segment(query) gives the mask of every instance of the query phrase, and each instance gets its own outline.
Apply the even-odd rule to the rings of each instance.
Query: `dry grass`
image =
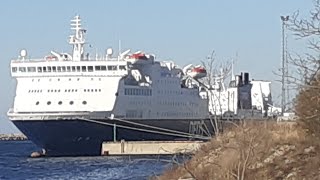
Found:
[[[239,127],[235,127],[223,134],[213,139],[201,148],[194,156],[191,160],[177,166],[166,172],[160,177],[155,178],[164,180],[173,179],[197,179],[201,180],[212,179],[303,179],[319,179],[320,153],[318,153],[319,145],[318,141],[315,141],[314,137],[305,133],[305,131],[295,124],[291,123],[282,123],[278,124],[274,122],[256,122],[252,121],[250,122],[242,123]]]

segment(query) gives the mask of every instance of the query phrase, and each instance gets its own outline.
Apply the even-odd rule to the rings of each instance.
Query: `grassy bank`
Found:
[[[258,122],[246,122],[225,131],[225,133],[214,138],[199,150],[190,161],[180,164],[165,172],[162,176],[153,178],[162,180],[173,179],[195,179],[199,180],[212,179],[320,179],[320,162],[319,141],[315,136],[309,135],[299,126],[295,123]]]

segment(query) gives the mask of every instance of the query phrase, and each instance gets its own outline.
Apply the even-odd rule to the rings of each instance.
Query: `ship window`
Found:
[[[99,92],[101,92],[101,89],[99,89]]]
[[[36,68],[34,67],[27,67],[28,72],[36,72]]]
[[[62,105],[62,101],[59,101],[58,104],[61,105]]]
[[[86,66],[82,66],[82,72],[86,72]]]
[[[76,68],[78,73],[79,71],[80,73],[80,68],[81,70],[80,66],[77,66]]]
[[[57,68],[57,72],[61,72],[61,68],[62,69],[59,65]]]
[[[69,104],[72,105],[75,103],[72,101],[70,101]]]
[[[64,66],[61,67],[62,72],[66,72],[66,67]]]
[[[47,72],[51,72],[51,67],[49,65],[47,68]]]
[[[95,70],[98,71],[102,70],[101,69],[101,66],[95,66]]]
[[[117,66],[108,66],[108,70],[117,70]]]
[[[56,66],[53,66],[52,68],[52,72],[56,72],[56,68],[57,70]]]
[[[51,101],[49,101],[48,100],[47,105],[51,105]]]
[[[106,71],[106,66],[101,66],[101,71]]]
[[[122,65],[120,67],[119,65],[119,70],[126,70],[126,66]]]
[[[42,72],[42,67],[37,67],[37,71],[40,72]]]
[[[12,67],[12,72],[17,72],[17,67]]]
[[[26,68],[24,67],[19,67],[19,72],[26,72]]]
[[[88,103],[85,101],[83,101],[82,104],[85,105]]]
[[[70,72],[71,71],[71,67],[69,66],[65,67],[67,68],[67,72]]]
[[[93,72],[93,66],[88,66],[88,72]]]
[[[37,100],[36,105],[39,105],[39,101],[38,102]]]
[[[84,92],[86,92],[86,89],[84,89]]]
[[[72,72],[76,72],[76,67],[74,66],[72,66]]]

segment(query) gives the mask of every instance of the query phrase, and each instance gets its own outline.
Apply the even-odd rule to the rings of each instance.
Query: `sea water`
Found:
[[[23,179],[27,179],[31,180],[36,179],[66,179],[70,180],[77,179],[111,179],[117,180],[118,179],[128,180],[135,179],[139,180],[142,179],[149,179],[149,177],[159,175],[166,169],[172,167],[171,157],[162,157],[158,156],[150,157],[114,157],[108,156],[86,157],[54,157],[30,158],[30,154],[34,151],[40,150],[31,142],[29,141],[0,141],[0,179]]]

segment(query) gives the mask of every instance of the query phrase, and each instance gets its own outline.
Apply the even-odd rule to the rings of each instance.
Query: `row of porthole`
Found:
[[[73,79],[71,78],[67,79],[70,81]],[[79,79],[81,78],[77,78],[77,81],[81,80]],[[91,78],[91,81],[95,80],[93,79],[95,78]],[[36,79],[32,79],[32,82],[36,81],[34,80]],[[60,81],[60,78],[58,78],[57,81]],[[98,78],[99,81],[101,81],[101,78]],[[49,80],[50,81],[52,81],[51,77]],[[41,79],[36,80],[39,82],[40,80]]]
[[[101,89],[90,89],[92,90],[88,89],[84,89],[84,92],[91,92],[89,91],[94,92],[101,92]],[[64,93],[65,92],[77,92],[77,89],[65,89]],[[32,93],[37,93],[35,92],[39,93],[40,92],[41,94],[42,90],[30,90],[27,92]],[[50,92],[60,92],[60,89],[56,90],[58,89],[53,90],[51,89],[52,90],[47,90],[48,94]]]
[[[82,101],[82,104],[85,105],[87,104],[87,101]],[[51,101],[47,101],[47,105],[51,105]],[[70,101],[69,104],[72,105],[74,104],[74,101]],[[60,101],[59,100],[58,105],[62,105],[62,101]],[[38,101],[37,100],[36,105],[39,105],[41,103]]]

